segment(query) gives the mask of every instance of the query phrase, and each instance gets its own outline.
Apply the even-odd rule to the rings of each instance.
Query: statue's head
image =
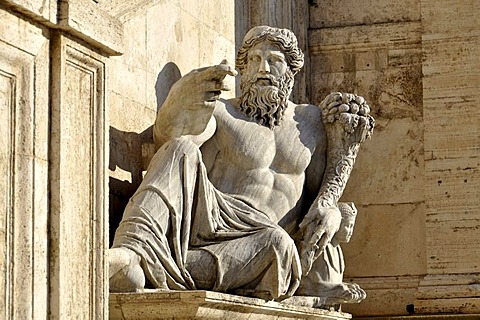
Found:
[[[343,242],[345,243],[350,241],[353,232],[355,221],[357,214],[357,210],[353,202],[347,202],[345,203],[338,203],[338,207],[341,213],[342,219],[340,227],[338,231],[335,235],[338,242]]]
[[[246,35],[242,47],[238,50],[236,65],[241,74],[241,84],[242,96],[240,104],[240,109],[259,123],[272,129],[281,122],[294,84],[294,75],[303,67],[303,54],[299,48],[295,35],[289,30],[262,26],[258,26],[251,29]]]
[[[303,67],[304,61],[304,56],[298,45],[297,39],[293,32],[287,29],[283,29],[266,26],[255,26],[244,36],[243,43],[237,54],[236,65],[242,75],[243,74],[248,64],[248,53],[255,45],[266,41],[276,46],[284,55],[288,66],[293,74],[294,75]]]

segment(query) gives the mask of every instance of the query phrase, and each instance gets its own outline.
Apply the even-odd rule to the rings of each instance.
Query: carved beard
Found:
[[[283,119],[285,111],[288,105],[288,99],[292,90],[294,77],[291,71],[288,69],[283,77],[278,80],[273,75],[262,75],[259,80],[259,74],[248,79],[246,75],[241,76],[241,86],[242,94],[240,104],[240,108],[244,114],[253,118],[260,124],[268,127],[273,130],[275,126],[279,125]],[[270,85],[260,85],[256,81],[266,82],[265,78],[270,80]]]

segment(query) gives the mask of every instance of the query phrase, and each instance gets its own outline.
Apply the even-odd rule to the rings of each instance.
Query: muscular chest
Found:
[[[263,126],[259,125],[251,120],[237,114],[222,114],[221,119],[218,119],[218,125],[216,135],[219,146],[222,154],[219,155],[220,159],[241,165],[245,170],[254,169],[264,169],[268,168],[277,173],[292,174],[302,174],[308,165],[315,147],[315,142],[313,137],[310,139],[303,139],[298,126],[293,116],[294,112],[291,110],[286,114],[285,119],[281,125],[273,130]]]

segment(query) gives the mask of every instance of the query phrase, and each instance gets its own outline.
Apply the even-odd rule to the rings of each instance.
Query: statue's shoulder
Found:
[[[226,120],[233,117],[236,118],[241,113],[238,108],[239,99],[237,98],[233,98],[231,99],[221,99],[217,100],[214,112],[214,116],[219,120]]]
[[[292,102],[290,103],[294,104],[296,109],[301,110],[305,112],[312,113],[320,113],[321,115],[321,109],[319,106],[311,104],[295,104]]]
[[[295,104],[291,103],[294,105],[295,111],[295,115],[299,117],[304,121],[306,121],[316,123],[321,122],[321,119],[322,111],[320,107],[312,104]]]

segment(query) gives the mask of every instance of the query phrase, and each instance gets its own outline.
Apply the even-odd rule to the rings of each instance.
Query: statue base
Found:
[[[137,293],[110,293],[109,310],[111,320],[123,319],[127,320],[170,319],[295,319],[351,319],[351,315],[346,313],[306,307],[286,305],[278,302],[208,291],[178,291],[147,290]]]

